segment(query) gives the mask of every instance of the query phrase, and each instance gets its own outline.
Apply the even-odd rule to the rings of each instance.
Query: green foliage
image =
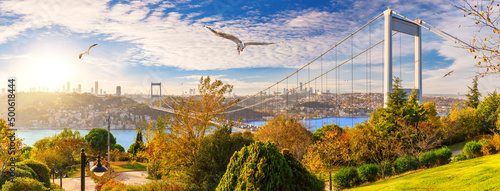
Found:
[[[106,129],[100,128],[95,128],[91,130],[90,129],[89,133],[85,136],[85,140],[89,143],[90,147],[95,151],[93,152],[99,152],[104,155],[107,151],[108,142],[108,132]],[[110,133],[110,143],[112,147],[115,143],[116,145],[116,140],[112,133]]]
[[[452,144],[464,141],[464,140],[469,139],[480,133],[482,128],[481,123],[481,117],[476,109],[471,107],[463,108],[454,107],[447,116],[443,118],[443,134],[444,132],[443,140],[443,144],[451,145]]]
[[[454,162],[467,160],[467,156],[462,152],[458,154],[453,157],[453,160]]]
[[[124,147],[119,144],[116,144],[112,146],[111,150],[113,150],[117,149],[121,152],[125,152],[125,149],[123,148]]]
[[[360,179],[358,173],[358,171],[353,167],[345,167],[347,168],[343,168],[337,172],[334,176],[334,179],[333,179],[336,184],[340,189],[351,188],[356,186],[360,183]]]
[[[478,82],[478,78],[476,75],[473,80],[473,84],[472,88],[468,86],[469,90],[468,94],[466,95],[468,99],[468,101],[464,104],[468,107],[475,108],[475,110],[478,106],[480,102],[479,103],[479,99],[481,95],[478,89],[478,85],[477,80]]]
[[[413,156],[409,155],[405,155],[396,159],[393,163],[393,167],[394,169],[396,174],[400,174],[411,170],[416,170],[418,167],[418,162]]]
[[[433,150],[422,153],[418,158],[420,163],[423,167],[425,167],[430,168],[436,166],[437,156],[434,150]]]
[[[35,171],[33,169],[26,165],[17,165],[16,168],[16,177],[25,177],[29,178],[36,179],[38,180],[39,178]],[[23,176],[18,172],[22,172],[20,171],[25,171],[25,173],[29,173],[25,176]]]
[[[450,162],[450,158],[451,158],[453,153],[452,152],[448,147],[444,146],[444,147],[434,150],[437,157],[437,162],[436,160],[437,165],[441,165],[448,164]]]
[[[29,167],[36,173],[37,179],[39,182],[43,183],[45,187],[50,187],[50,171],[48,167],[48,166],[41,162],[34,160],[27,160],[23,161],[16,165],[25,165]]]
[[[482,127],[481,131],[484,133],[490,132],[496,128],[495,126],[498,114],[500,113],[500,96],[496,91],[492,93],[485,99],[485,100],[478,105],[478,110],[477,108],[478,113],[482,116],[483,120],[482,123]]]
[[[33,149],[32,147],[28,146],[24,147],[23,148],[21,151],[21,152],[23,159],[29,159],[31,155],[31,153]]]
[[[226,171],[227,167],[231,158],[235,152],[240,150],[243,147],[249,145],[255,141],[250,137],[244,137],[241,132],[236,132],[231,134],[232,129],[224,126],[224,127],[215,130],[212,135],[205,137],[201,144],[199,151],[194,158],[194,162],[190,169],[189,175],[192,183],[196,186],[197,190],[214,190],[218,185],[220,180]]]
[[[130,145],[129,149],[127,151],[128,153],[132,153],[135,156],[138,152],[143,151],[145,150],[145,146],[143,140],[142,131],[138,131],[136,137],[136,138],[134,143]]]
[[[297,161],[291,159],[289,151],[285,151],[287,158],[279,152],[275,144],[268,142],[264,143],[259,141],[243,148],[232,156],[226,172],[223,176],[216,190],[224,191],[229,190],[309,190],[318,188],[317,180],[314,180],[313,176],[309,176]],[[299,173],[296,178],[293,173],[293,172]],[[294,181],[303,181],[301,182],[292,182]]]
[[[360,180],[363,182],[371,182],[375,181],[381,172],[381,168],[379,165],[373,164],[365,164],[357,168]]]
[[[481,149],[483,145],[481,142],[475,141],[471,141],[466,143],[463,149],[463,153],[464,153],[467,159],[470,159],[478,157],[483,155],[482,154]]]
[[[53,191],[64,191],[64,189],[62,189],[60,185],[53,183],[51,183],[51,185],[50,190]]]
[[[19,177],[14,179],[14,181],[7,181],[2,187],[1,191],[29,191],[27,190],[34,191],[44,191],[49,190],[48,188],[44,186],[44,184],[36,180],[29,178],[25,178]],[[48,186],[49,188],[50,186],[50,182]]]
[[[289,150],[285,149],[282,152],[282,153],[286,161],[290,167],[292,171],[293,177],[291,181],[291,186],[290,190],[304,191],[308,191],[308,190],[312,191],[319,190],[324,190],[325,186],[324,182],[316,177],[306,170],[302,164],[297,160],[295,159],[293,155]]]

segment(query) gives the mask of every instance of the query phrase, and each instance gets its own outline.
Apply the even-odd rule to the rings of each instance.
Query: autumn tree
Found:
[[[11,163],[16,161],[20,159],[21,151],[22,148],[24,144],[23,144],[21,139],[17,138],[15,138],[15,131],[11,130],[9,125],[7,125],[6,121],[0,118],[0,156],[1,166],[0,175],[3,175],[4,172]]]
[[[476,110],[480,102],[479,99],[481,95],[478,89],[478,76],[474,77],[473,82],[472,88],[468,86],[467,86],[469,90],[468,94],[466,95],[468,99],[468,101],[464,104],[468,107],[475,108]]]
[[[278,116],[268,121],[262,126],[259,129],[255,136],[256,139],[264,142],[268,140],[275,143],[277,147],[281,150],[286,148],[295,156],[297,160],[301,160],[303,155],[306,153],[308,146],[312,143],[313,137],[311,132],[306,128],[305,128],[301,122],[295,119],[289,118],[282,116]]]
[[[487,75],[496,75],[500,74],[500,55],[499,51],[500,35],[499,21],[500,15],[500,4],[495,2],[495,0],[486,1],[466,0],[462,0],[462,3],[449,3],[453,6],[464,12],[464,17],[471,17],[474,23],[470,23],[477,31],[471,44],[463,44],[464,48],[475,54],[474,58],[479,60],[477,65],[484,70],[477,75],[483,77]]]
[[[489,96],[485,98],[483,102],[481,102],[478,106],[477,112],[480,114],[483,119],[481,132],[485,133],[490,132],[496,129],[495,124],[497,120],[497,116],[500,112],[500,94],[498,94],[495,90],[494,92],[489,94]]]
[[[177,178],[186,179],[189,167],[193,165],[198,151],[201,145],[203,138],[214,129],[220,128],[224,126],[232,126],[232,122],[224,119],[224,112],[230,107],[236,104],[237,100],[231,101],[227,101],[224,96],[232,92],[233,86],[223,83],[219,80],[212,81],[209,77],[204,78],[202,77],[198,86],[199,96],[193,96],[176,100],[177,105],[174,108],[174,118],[167,117],[157,120],[156,124],[148,124],[148,129],[162,129],[156,133],[145,133],[147,138],[146,149],[147,154],[158,158],[153,164],[151,158],[149,161],[150,165],[158,165],[160,174],[166,178]],[[168,132],[165,128],[169,128]]]

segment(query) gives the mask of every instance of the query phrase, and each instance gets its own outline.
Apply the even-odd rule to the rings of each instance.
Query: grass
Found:
[[[127,162],[112,162],[111,165],[111,167],[115,169],[115,171],[142,171],[147,170],[147,164],[139,162],[133,162],[135,163]]]
[[[463,161],[451,163],[450,164],[429,169],[410,172],[396,177],[392,177],[386,180],[382,180],[375,183],[356,188],[350,189],[351,190],[449,190],[453,191],[460,190],[500,190],[500,154],[487,156]]]

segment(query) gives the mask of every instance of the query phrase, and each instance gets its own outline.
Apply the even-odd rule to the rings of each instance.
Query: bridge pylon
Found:
[[[150,107],[153,107],[153,103],[155,99],[159,99],[160,101],[160,108],[161,106],[161,82],[157,83],[151,82],[151,91],[150,100],[151,104]]]

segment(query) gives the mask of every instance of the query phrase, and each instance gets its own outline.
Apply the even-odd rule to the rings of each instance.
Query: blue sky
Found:
[[[17,77],[19,91],[42,87],[54,92],[70,81],[72,89],[81,83],[83,92],[89,92],[95,81],[99,81],[104,92],[113,93],[116,86],[121,86],[124,93],[148,93],[150,82],[161,82],[169,94],[180,94],[196,87],[201,76],[210,76],[233,85],[236,95],[253,94],[282,79],[327,50],[355,30],[384,11],[388,7],[411,19],[419,18],[466,41],[471,41],[475,29],[457,26],[473,23],[461,13],[446,2],[434,0],[406,1],[390,0],[351,1],[267,0],[183,0],[169,1],[147,0],[143,1],[59,0],[1,0],[0,7],[0,78]],[[473,56],[435,35],[423,30],[423,41],[424,94],[465,94],[475,72]],[[375,90],[381,91],[381,46],[367,54],[340,68],[340,73],[331,73],[311,84],[333,92],[366,91],[368,84]],[[394,51],[394,75],[403,78],[405,88],[413,88],[413,37],[395,34],[393,43]],[[310,66],[309,71],[305,70],[278,85],[276,89],[280,91],[284,88],[294,88],[298,82],[305,82],[314,76],[335,66],[334,51]],[[247,47],[239,56],[233,42],[216,36],[203,29],[204,25],[239,37],[243,41],[280,42],[274,45]],[[370,28],[360,32],[353,42],[353,50],[360,50],[368,44],[368,37],[372,43],[380,40],[382,19],[378,19]],[[496,77],[480,79],[480,91],[493,91]],[[347,43],[337,50],[346,56],[352,54],[349,50],[351,45]],[[81,59],[77,56],[94,43],[99,44]],[[441,76],[454,69],[451,76],[445,78]],[[369,61],[372,69],[369,74],[366,65]],[[334,87],[340,81],[346,84]],[[337,63],[343,58],[337,55]]]

